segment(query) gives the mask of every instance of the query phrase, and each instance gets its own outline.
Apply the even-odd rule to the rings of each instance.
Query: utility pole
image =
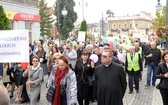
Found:
[[[59,2],[56,3],[57,11],[57,19],[58,23],[57,21],[58,32],[59,44],[59,46],[61,46],[60,37],[60,21],[59,17],[60,19],[59,14],[59,8],[60,10],[59,6]]]
[[[166,0],[166,27],[168,24],[168,0]]]
[[[82,0],[82,19],[85,20],[85,7],[83,6],[87,6],[87,2],[86,1],[86,5],[84,1],[85,0]],[[80,1],[79,4],[80,6]]]

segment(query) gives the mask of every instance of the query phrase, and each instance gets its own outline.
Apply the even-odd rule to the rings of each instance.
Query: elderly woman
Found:
[[[23,76],[24,77],[28,77],[28,79],[26,83],[27,85],[27,90],[30,100],[30,105],[36,105],[38,97],[40,93],[41,89],[41,84],[43,77],[43,70],[40,66],[40,60],[38,56],[33,56],[32,61],[32,63],[33,65],[29,67],[24,71]]]
[[[52,80],[54,82],[52,82],[54,87],[56,87],[55,90],[55,94],[53,100],[52,105],[75,105],[77,101],[77,92],[76,77],[74,71],[73,71],[69,68],[68,59],[64,56],[60,56],[58,60],[58,64],[55,69],[55,74],[50,74],[55,76],[54,77]]]
[[[93,76],[94,70],[94,64],[89,58],[89,56],[90,52],[89,54],[85,48],[82,52],[81,59],[78,59],[76,63],[75,72],[77,79],[77,96],[79,105],[83,105],[83,100],[85,100],[85,105],[89,105],[89,103],[92,98],[93,86],[89,86],[88,77],[89,76]]]
[[[51,69],[50,73],[47,84],[47,88],[48,88],[53,85],[54,88],[54,84],[51,83],[54,81],[55,76],[56,68],[58,65],[58,58],[63,54],[57,53],[56,52],[53,56],[54,63],[52,64],[51,65]]]
[[[161,97],[162,95],[163,105],[168,105],[168,51],[165,51],[162,56],[162,60],[161,63],[157,66],[156,73],[156,79],[160,79],[160,82],[157,86],[157,87],[160,91]]]

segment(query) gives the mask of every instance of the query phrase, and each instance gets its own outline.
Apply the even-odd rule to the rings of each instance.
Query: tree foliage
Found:
[[[87,32],[87,23],[84,19],[81,23],[80,31],[83,31]]]
[[[49,8],[47,7],[47,3],[44,2],[44,0],[41,0],[39,4],[40,10],[39,11],[40,17],[41,15],[40,29],[40,34],[43,38],[45,35],[50,36],[51,34],[52,25],[54,21],[54,19],[52,19],[51,15],[53,14],[49,13]]]
[[[106,13],[110,19],[110,17],[115,17],[113,12],[109,9],[106,11]]]
[[[10,28],[10,22],[8,18],[7,18],[3,8],[4,7],[0,5],[0,30],[9,30]]]
[[[156,17],[152,22],[152,29],[156,30],[157,29],[161,27],[166,26],[166,6],[164,6],[161,13],[160,12],[156,12]]]
[[[55,25],[57,26],[58,30],[60,33],[61,37],[67,38],[69,33],[70,32],[71,32],[74,27],[74,23],[77,19],[77,13],[75,12],[74,11],[75,2],[72,0],[57,0],[56,3],[55,9],[55,13],[54,14],[56,15],[57,19],[57,21]],[[62,11],[64,7],[64,5],[67,11],[68,11],[66,16],[64,16],[62,15]]]

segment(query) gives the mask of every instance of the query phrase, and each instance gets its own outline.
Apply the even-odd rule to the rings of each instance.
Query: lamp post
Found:
[[[59,10],[59,2],[56,2],[57,12],[57,22],[58,34],[59,44],[59,48],[61,46],[60,39],[60,23]]]
[[[66,16],[68,12],[65,7],[65,5],[62,11],[62,15],[65,16]]]
[[[62,15],[64,16],[63,22],[63,26],[65,29],[66,26],[66,21],[65,16],[66,16],[68,12],[65,7],[65,4],[62,11]],[[65,30],[65,31],[66,31],[67,30]]]
[[[166,26],[168,26],[168,12],[167,14],[168,10],[168,0],[166,0],[166,15],[165,13],[166,17]],[[159,11],[162,9],[162,5],[160,4],[160,0],[156,0],[158,1],[157,7],[156,5],[156,10]],[[166,45],[165,46],[167,50],[168,48],[168,36],[166,34]]]
[[[85,20],[84,13],[84,8],[85,10],[84,6],[84,2],[85,4],[84,0],[82,0],[82,16],[83,20]],[[87,1],[85,5],[86,7],[87,5]],[[80,1],[79,4],[80,6]]]
[[[168,25],[168,12],[167,14],[168,10],[168,0],[166,0],[166,15],[165,13],[166,17],[166,25]],[[156,11],[161,11],[162,7],[161,3],[160,5],[160,0],[156,0],[158,1],[156,8]]]

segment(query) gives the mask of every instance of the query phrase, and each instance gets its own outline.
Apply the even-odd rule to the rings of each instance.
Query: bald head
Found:
[[[2,85],[4,84],[0,84],[0,105],[10,105],[10,100],[7,89]]]

